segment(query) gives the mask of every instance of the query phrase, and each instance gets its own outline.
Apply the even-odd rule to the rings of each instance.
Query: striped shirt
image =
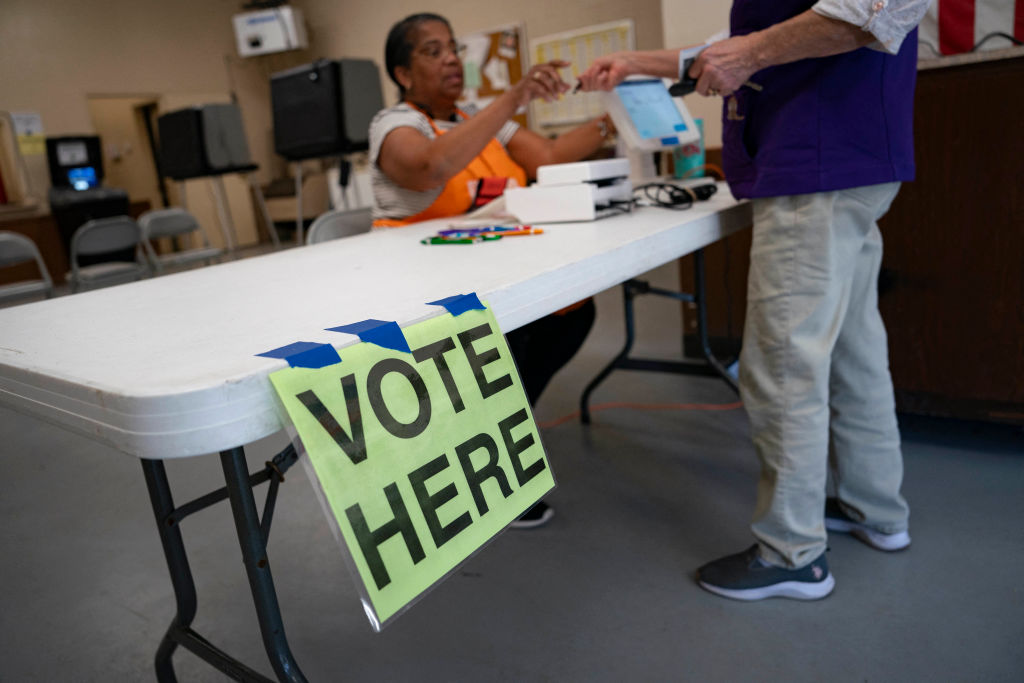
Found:
[[[401,187],[382,172],[377,163],[381,146],[388,133],[399,127],[411,127],[433,140],[436,136],[428,120],[419,110],[404,102],[378,112],[371,122],[369,132],[369,159],[371,167],[371,182],[374,196],[373,219],[403,219],[425,210],[435,201],[443,190],[443,186],[424,191],[416,191]],[[505,148],[520,126],[513,121],[507,121],[495,136]],[[434,119],[434,124],[442,131],[448,131],[459,123]],[[469,117],[478,111],[471,105],[462,109]]]

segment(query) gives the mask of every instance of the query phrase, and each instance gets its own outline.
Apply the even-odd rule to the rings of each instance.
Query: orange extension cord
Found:
[[[590,408],[590,413],[594,413],[613,408],[626,408],[636,410],[681,410],[704,411],[723,411],[739,409],[743,405],[741,400],[733,403],[723,404],[705,404],[683,403],[654,404],[621,402],[611,402],[599,404]],[[574,419],[580,416],[580,411],[575,411],[559,418],[538,424],[541,429],[549,429]]]

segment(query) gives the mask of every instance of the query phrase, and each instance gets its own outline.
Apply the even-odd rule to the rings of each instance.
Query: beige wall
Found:
[[[388,31],[393,24],[412,13],[426,11],[438,13],[448,18],[457,34],[489,29],[512,23],[521,23],[525,28],[526,39],[627,18],[633,19],[638,47],[644,50],[662,47],[661,0],[519,0],[515,2],[484,2],[461,0],[438,0],[430,4],[408,0],[374,0],[370,2],[339,2],[335,0],[301,0],[292,4],[303,9],[310,34],[311,47],[316,54],[331,58],[344,57],[363,57],[373,59],[380,65],[386,102],[394,102],[396,90],[384,71],[384,42]]]
[[[236,53],[231,17],[241,10],[241,0],[28,0],[3,0],[0,12],[0,110],[40,112],[47,135],[95,132],[87,101],[98,96],[155,97],[164,111],[196,102],[195,93],[209,93],[210,101],[226,101],[233,92],[241,108],[253,159],[261,168],[257,178],[262,182],[286,173],[286,164],[272,152],[272,128],[269,101],[270,74],[321,57],[366,57],[380,63],[387,102],[394,101],[395,91],[383,70],[383,42],[392,23],[415,11],[432,11],[448,16],[458,34],[519,22],[524,26],[527,38],[625,18],[634,19],[638,48],[662,47],[662,2],[666,0],[521,0],[515,3],[441,0],[428,4],[406,0],[293,0],[292,5],[303,11],[310,38],[310,49],[244,59]],[[38,194],[45,194],[47,174],[45,158],[38,156],[27,159]],[[249,213],[239,220],[252,221]]]

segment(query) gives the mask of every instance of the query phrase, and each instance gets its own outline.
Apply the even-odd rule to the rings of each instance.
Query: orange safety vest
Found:
[[[474,199],[468,187],[471,181],[491,177],[513,178],[524,188],[527,181],[525,170],[511,159],[503,146],[496,138],[492,138],[485,147],[467,166],[448,181],[440,194],[430,206],[415,215],[402,219],[378,219],[373,222],[374,227],[392,228],[401,227],[426,220],[464,214],[472,205]],[[579,308],[585,304],[589,297],[557,311],[551,315],[563,315]],[[417,107],[426,117],[437,136],[445,133],[434,124],[431,117]],[[464,119],[468,117],[463,111],[457,110]]]
[[[463,214],[471,208],[474,198],[470,190],[471,181],[492,177],[514,178],[521,187],[525,187],[527,180],[525,170],[510,157],[504,147],[496,138],[492,138],[478,155],[464,168],[447,182],[439,195],[431,205],[421,212],[403,219],[378,219],[373,222],[373,227],[401,227],[426,220]],[[444,134],[435,124],[431,117],[417,107],[427,119],[437,136]],[[459,115],[464,119],[469,118],[463,111],[457,110]]]

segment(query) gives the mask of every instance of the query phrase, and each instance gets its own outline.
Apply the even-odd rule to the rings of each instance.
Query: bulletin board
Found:
[[[570,66],[561,71],[562,79],[571,84],[575,84],[579,74],[583,72],[595,58],[619,51],[635,49],[635,36],[634,23],[630,18],[619,21],[590,26],[575,30],[531,39],[529,45],[531,64],[537,64],[559,59],[570,62]],[[554,126],[578,123],[600,116],[604,111],[600,93],[582,93],[568,94],[553,103],[538,101],[532,103],[533,121],[538,126]]]
[[[464,94],[458,105],[472,104],[481,109],[491,103],[495,98],[520,80],[525,72],[522,47],[524,31],[521,25],[511,24],[493,29],[466,34],[459,37],[459,43],[464,49],[463,59],[464,71]],[[512,118],[522,126],[527,126],[527,112],[523,111]]]

